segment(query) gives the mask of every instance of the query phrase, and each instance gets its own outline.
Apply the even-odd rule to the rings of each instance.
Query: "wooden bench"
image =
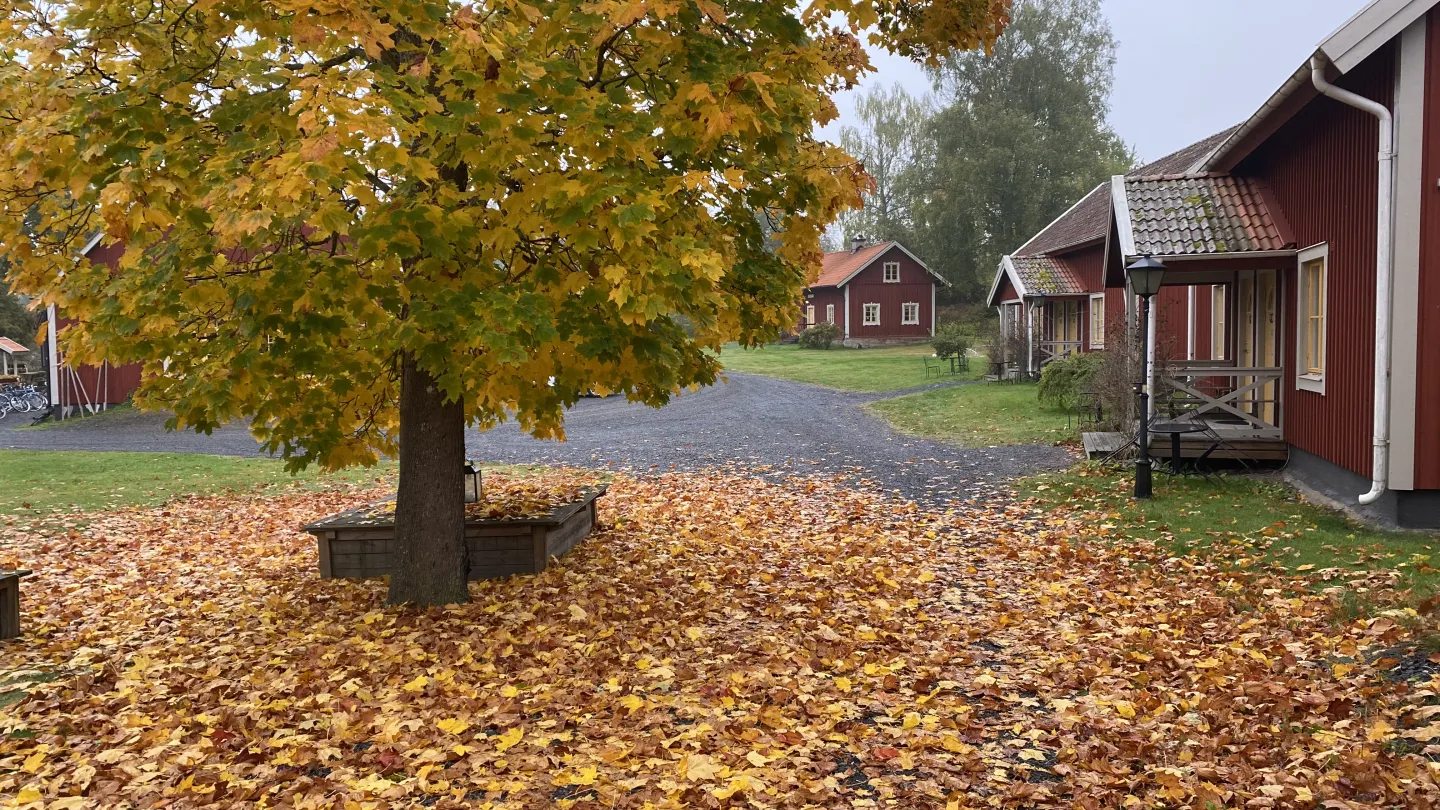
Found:
[[[17,638],[20,634],[19,591],[19,580],[33,572],[27,570],[5,571],[0,569],[0,639]]]

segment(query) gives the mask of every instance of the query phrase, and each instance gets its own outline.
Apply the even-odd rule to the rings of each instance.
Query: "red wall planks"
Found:
[[[1276,132],[1267,143],[1236,167],[1235,173],[1260,177],[1268,182],[1293,229],[1300,248],[1326,242],[1330,245],[1327,378],[1325,395],[1297,390],[1294,385],[1296,312],[1294,267],[1286,268],[1282,280],[1285,297],[1284,335],[1286,378],[1284,426],[1287,442],[1365,477],[1371,474],[1371,434],[1373,386],[1378,129],[1374,117],[1324,97],[1318,97]],[[1392,43],[1336,83],[1389,106],[1394,100],[1395,51]]]
[[[1058,256],[1079,278],[1085,290],[1090,293],[1098,293],[1104,290],[1105,247],[1102,243],[1087,248]]]
[[[1419,285],[1419,317],[1417,374],[1415,485],[1416,489],[1440,489],[1440,376],[1434,372],[1440,368],[1440,188],[1435,184],[1440,175],[1440,8],[1430,11],[1428,20],[1423,155],[1422,161],[1421,258]]]
[[[894,247],[849,281],[849,337],[853,340],[895,339],[899,338],[920,339],[929,337],[932,322],[934,277],[900,249]],[[866,303],[881,304],[880,326],[864,326],[863,309]],[[919,324],[902,325],[902,306],[906,303],[919,303]],[[885,283],[883,276],[883,265],[889,262],[898,262],[900,266],[900,283]]]

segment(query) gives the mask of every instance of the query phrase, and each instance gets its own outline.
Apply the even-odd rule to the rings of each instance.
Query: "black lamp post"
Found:
[[[1148,499],[1152,497],[1152,470],[1149,455],[1149,435],[1148,430],[1150,393],[1149,388],[1148,338],[1150,311],[1150,299],[1159,292],[1166,270],[1165,264],[1147,255],[1127,267],[1127,274],[1132,292],[1141,298],[1140,339],[1141,374],[1137,386],[1139,401],[1139,415],[1138,448],[1134,494],[1135,499]]]

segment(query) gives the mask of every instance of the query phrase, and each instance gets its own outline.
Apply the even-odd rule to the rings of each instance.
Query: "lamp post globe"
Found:
[[[1148,344],[1150,312],[1150,299],[1159,293],[1167,269],[1163,263],[1150,256],[1145,256],[1130,264],[1126,269],[1130,290],[1141,299],[1140,337],[1140,377],[1136,385],[1139,403],[1139,423],[1137,441],[1136,475],[1134,496],[1138,501],[1152,498],[1152,469],[1149,453],[1150,383],[1149,348]]]

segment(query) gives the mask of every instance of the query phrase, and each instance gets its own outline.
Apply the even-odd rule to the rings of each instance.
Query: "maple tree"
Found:
[[[1337,620],[1323,571],[1296,577],[1266,563],[1258,545],[1224,543],[1205,556],[1177,556],[1159,544],[1106,529],[1096,514],[991,496],[944,512],[882,497],[855,482],[712,473],[616,479],[600,505],[600,532],[544,574],[477,583],[475,602],[422,615],[384,608],[384,583],[324,581],[313,576],[314,542],[297,524],[376,499],[383,489],[192,497],[157,507],[63,516],[70,529],[0,524],[0,568],[35,568],[24,594],[26,639],[5,645],[1,669],[0,732],[0,805],[26,807],[550,808],[1048,808],[1428,808],[1440,805],[1440,657],[1416,647],[1413,611]],[[564,478],[495,478],[495,501],[513,503]]]
[[[0,254],[13,264],[16,283],[77,320],[62,338],[73,361],[143,362],[148,373],[136,401],[175,410],[175,426],[202,430],[247,415],[263,444],[300,466],[365,464],[398,451],[401,470],[393,602],[433,604],[465,601],[460,470],[466,424],[486,429],[511,416],[537,437],[562,437],[564,409],[591,389],[658,406],[686,386],[714,383],[719,364],[705,349],[764,341],[792,323],[800,288],[819,265],[820,235],[842,210],[858,206],[867,177],[854,159],[814,135],[836,112],[829,93],[852,85],[870,66],[858,38],[862,29],[897,53],[934,62],[946,52],[992,44],[1004,21],[1009,0],[814,0],[803,8],[767,0],[349,0],[321,3],[292,0],[11,0],[0,24]],[[80,245],[99,230],[127,247],[115,269],[75,258]]]

